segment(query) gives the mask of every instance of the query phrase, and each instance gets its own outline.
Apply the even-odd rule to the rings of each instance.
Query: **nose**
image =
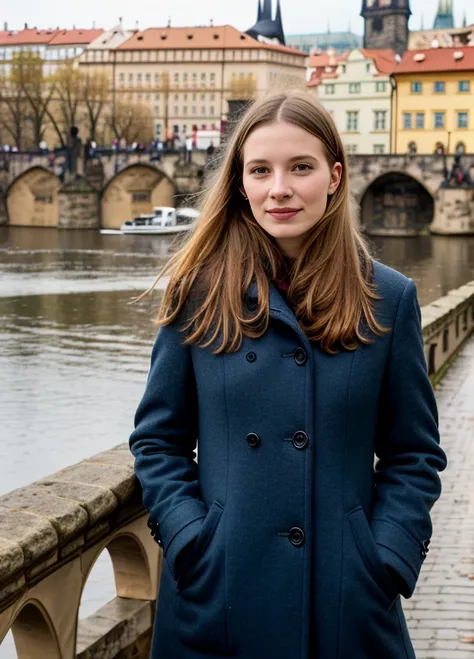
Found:
[[[271,187],[269,192],[269,196],[274,199],[282,199],[291,197],[293,193],[288,180],[284,172],[275,171],[271,184]]]

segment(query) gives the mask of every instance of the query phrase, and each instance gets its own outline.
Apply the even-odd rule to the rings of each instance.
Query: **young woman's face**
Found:
[[[331,168],[327,162],[321,140],[296,125],[283,121],[278,121],[262,126],[254,130],[243,144],[243,191],[249,202],[255,220],[266,232],[275,238],[281,250],[290,257],[296,257],[307,234],[323,216],[327,206],[328,196],[334,193],[340,183],[342,166],[339,162]]]

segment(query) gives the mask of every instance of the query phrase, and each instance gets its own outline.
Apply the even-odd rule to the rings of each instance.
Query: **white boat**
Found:
[[[177,224],[177,212],[175,208],[171,207],[155,207],[152,214],[143,214],[123,224],[120,229],[120,234],[131,234],[166,235],[184,232],[190,230],[192,224]]]

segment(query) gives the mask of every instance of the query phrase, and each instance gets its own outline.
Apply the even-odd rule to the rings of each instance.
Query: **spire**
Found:
[[[439,0],[438,11],[435,20],[434,24],[433,29],[440,29],[453,28],[454,26],[453,4],[453,0]]]
[[[467,27],[467,15],[466,10],[464,10],[463,19],[462,27],[464,28]]]
[[[275,25],[279,34],[279,40],[282,45],[285,45],[285,39],[282,20],[280,0],[277,0],[277,5],[275,19]]]
[[[257,23],[262,20],[262,9],[261,0],[258,0],[258,10],[257,19]]]
[[[267,20],[271,21],[272,19],[272,0],[263,0],[263,13],[261,19],[263,20]]]
[[[423,31],[424,31],[424,15],[422,12],[421,17],[420,30]]]

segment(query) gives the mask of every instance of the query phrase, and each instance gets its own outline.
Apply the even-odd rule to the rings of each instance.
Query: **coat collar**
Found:
[[[276,319],[292,328],[298,335],[307,348],[310,349],[310,344],[308,339],[298,322],[294,313],[284,298],[279,292],[272,282],[269,283],[269,297],[270,317]],[[247,291],[246,296],[247,306],[250,312],[255,312],[258,304],[258,289],[256,280],[253,279]]]

